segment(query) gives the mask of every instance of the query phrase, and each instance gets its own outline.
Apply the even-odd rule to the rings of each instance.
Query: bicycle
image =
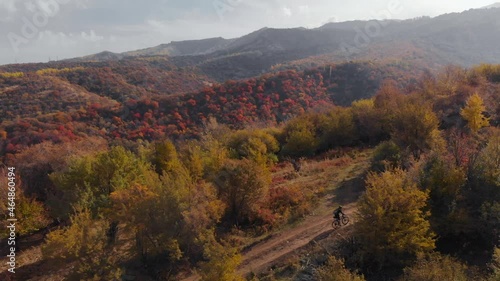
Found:
[[[336,229],[343,225],[347,225],[349,222],[349,218],[345,215],[340,215],[340,219],[335,219],[334,217],[334,221],[332,223],[332,228]]]

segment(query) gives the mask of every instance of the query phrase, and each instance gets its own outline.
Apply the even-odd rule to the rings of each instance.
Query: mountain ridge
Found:
[[[356,52],[348,51],[345,55],[346,45],[360,52],[366,52],[375,45],[380,46],[380,42],[385,42],[385,48],[392,49],[400,42],[406,42],[410,41],[421,46],[425,45],[439,53],[439,64],[456,64],[468,66],[484,62],[495,63],[500,63],[500,54],[496,49],[491,47],[500,45],[500,9],[494,9],[499,3],[491,4],[487,9],[473,9],[458,13],[451,13],[433,17],[422,17],[405,20],[373,20],[363,21],[359,20],[325,24],[317,28],[308,29],[302,28],[263,28],[237,38],[228,39],[217,37],[197,40],[175,41],[149,48],[121,53],[105,52],[89,56],[68,60],[73,62],[119,60],[129,57],[154,56],[183,57],[190,57],[189,62],[196,65],[212,64],[215,60],[222,65],[228,64],[232,57],[246,55],[257,61],[264,57],[276,64],[285,63],[289,61],[322,55],[330,53],[340,55],[346,60],[356,59]],[[265,69],[260,69],[256,74],[269,71],[269,65],[265,65]],[[375,34],[370,34],[369,28],[377,28]],[[486,41],[491,44],[479,44]]]

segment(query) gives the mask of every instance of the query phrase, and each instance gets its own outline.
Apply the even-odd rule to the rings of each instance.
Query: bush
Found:
[[[347,146],[352,145],[357,139],[357,135],[356,126],[354,122],[352,110],[344,108],[335,108],[325,115],[318,127],[318,131],[321,132],[318,137],[320,140],[319,150],[325,151],[339,146]]]
[[[379,172],[396,168],[401,166],[402,162],[402,156],[401,149],[394,142],[390,141],[385,141],[378,145],[375,150],[373,155],[372,164],[372,170]]]
[[[498,247],[497,246],[494,250],[493,257],[492,255],[492,260],[489,266],[492,272],[489,281],[496,281],[500,280],[500,248]]]
[[[83,209],[88,208],[96,217],[101,210],[110,206],[109,195],[115,191],[129,188],[137,183],[153,185],[155,181],[158,181],[158,177],[152,170],[149,164],[145,162],[131,152],[121,147],[113,147],[110,151],[99,154],[95,156],[88,156],[81,158],[74,159],[67,169],[63,171],[54,173],[49,176],[55,185],[65,196],[49,203],[53,211],[58,211],[59,215],[64,218],[70,214],[72,208]]]
[[[382,119],[382,115],[375,107],[374,98],[369,100],[362,100],[356,101],[352,103],[352,109],[354,121],[356,125],[357,133],[361,141],[371,143],[376,143],[384,139],[387,139],[389,136],[388,128],[384,129]]]
[[[244,281],[243,277],[237,274],[237,268],[241,261],[241,255],[238,253],[237,249],[229,245],[222,244],[217,241],[216,240],[213,232],[209,232],[204,239],[205,241],[204,252],[204,256],[207,261],[201,263],[200,265],[202,281]]]
[[[447,256],[433,255],[432,257],[418,260],[413,266],[404,269],[404,276],[401,281],[465,281],[469,280],[466,273],[466,269],[467,267],[456,260]]]
[[[261,130],[243,130],[233,133],[229,138],[228,148],[233,152],[234,158],[241,159],[246,158],[254,161],[257,163],[265,165],[277,162],[277,158],[275,154],[279,151],[279,144],[275,137]]]
[[[51,259],[53,263],[62,262],[65,266],[70,262],[76,261],[75,266],[68,277],[69,280],[105,280],[116,281],[121,280],[122,269],[118,265],[116,255],[113,255],[112,248],[109,248],[107,242],[106,231],[108,224],[101,220],[97,221],[93,220],[90,211],[84,210],[77,213],[71,217],[71,226],[51,232],[48,236],[46,242],[42,247],[42,253],[45,259]]]
[[[291,120],[286,126],[284,130],[285,143],[282,149],[282,154],[286,156],[297,157],[308,156],[312,156],[318,150],[319,140],[316,135],[316,131],[317,127],[312,121],[310,116],[301,116],[301,117]]]
[[[327,264],[317,269],[315,273],[315,277],[320,281],[363,281],[365,280],[364,276],[360,276],[353,273],[348,270],[345,266],[343,261],[333,256],[329,256]]]

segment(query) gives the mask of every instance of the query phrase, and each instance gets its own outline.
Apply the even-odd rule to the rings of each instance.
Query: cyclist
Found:
[[[342,211],[342,207],[341,205],[335,210],[334,210],[333,214],[334,218],[336,221],[340,221],[340,215],[341,213],[343,217],[345,215]]]

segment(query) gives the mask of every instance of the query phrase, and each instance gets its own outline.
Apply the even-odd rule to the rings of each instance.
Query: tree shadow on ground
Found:
[[[345,205],[356,202],[365,190],[365,184],[366,172],[358,177],[343,181],[338,188],[334,189],[333,196],[330,203],[335,204]]]

